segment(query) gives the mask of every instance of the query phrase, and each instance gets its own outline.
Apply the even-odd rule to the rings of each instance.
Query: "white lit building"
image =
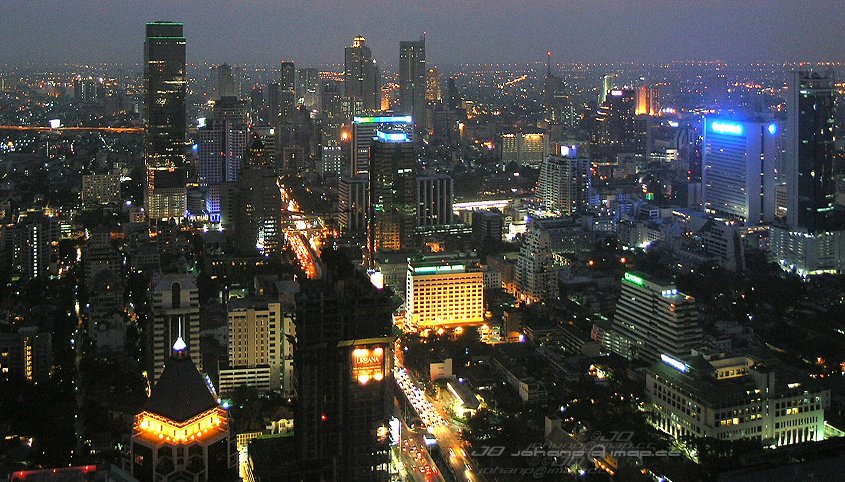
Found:
[[[806,375],[789,373],[785,367],[776,368],[746,356],[705,359],[702,355],[678,358],[662,354],[661,359],[646,371],[646,392],[656,427],[674,437],[710,437],[722,440],[758,439],[766,446],[781,446],[824,439],[824,410],[830,407],[830,392],[815,385]]]

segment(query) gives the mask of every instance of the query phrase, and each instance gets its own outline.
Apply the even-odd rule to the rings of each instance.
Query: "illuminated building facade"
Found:
[[[621,289],[612,326],[617,335],[626,341],[620,344],[622,352],[618,354],[630,359],[652,362],[660,359],[660,353],[675,357],[681,357],[689,355],[692,349],[699,348],[702,343],[702,330],[698,323],[698,314],[694,298],[677,290],[674,284],[660,282],[645,274],[638,272],[626,272],[621,281]]]
[[[146,25],[144,76],[145,84],[145,135],[144,140],[146,165],[149,171],[145,193],[145,207],[151,219],[181,218],[185,212],[185,188],[183,180],[181,191],[167,182],[173,180],[169,172],[184,165],[184,154],[186,134],[186,90],[185,51],[186,41],[183,35],[183,24],[175,22],[151,22]],[[158,188],[168,192],[157,193]]]
[[[479,324],[484,322],[484,279],[482,270],[458,263],[415,260],[411,259],[408,263],[405,311],[408,324],[420,329]]]
[[[765,446],[776,447],[811,441],[824,441],[825,421],[824,411],[830,407],[830,390],[821,388],[808,376],[796,374],[775,363],[767,364],[746,356],[729,358],[677,357],[661,354],[660,360],[646,370],[646,390],[654,423],[658,429],[676,438],[687,437],[710,437],[722,440],[758,439]]]
[[[193,278],[189,275],[166,274],[161,276],[153,285],[151,292],[152,301],[153,371],[156,381],[163,371],[166,361],[177,338],[181,337],[184,343],[188,346],[190,354],[196,366],[201,366],[200,355],[199,291]]]
[[[354,176],[369,173],[369,166],[370,150],[377,131],[383,131],[402,132],[406,134],[409,142],[413,142],[414,137],[413,126],[413,119],[409,116],[354,116],[352,126],[352,153],[350,173]]]
[[[370,195],[369,204],[368,241],[369,253],[391,252],[408,250],[413,245],[417,197],[417,159],[413,143],[405,132],[397,131],[384,132],[379,130],[372,142],[369,178]]]
[[[48,381],[53,362],[52,343],[52,333],[44,332],[39,333],[37,327],[22,327],[15,333],[0,333],[0,380],[26,380],[32,382]]]
[[[427,131],[426,98],[426,82],[427,78],[426,59],[425,37],[421,37],[418,41],[400,41],[399,81],[400,113],[413,117],[416,133],[422,133]]]
[[[375,61],[372,57],[371,49],[365,45],[365,38],[360,35],[354,38],[352,46],[344,48],[344,81],[347,95],[354,96],[362,100],[364,110],[371,111],[380,109],[381,99],[381,90],[379,69]]]
[[[229,343],[228,349],[229,357],[229,367],[225,373],[221,369],[220,384],[220,393],[226,393],[241,384],[251,386],[263,390],[281,392],[283,387],[285,355],[293,353],[286,335],[293,335],[292,319],[284,314],[281,303],[257,299],[233,300],[227,304],[228,313]],[[264,376],[257,374],[266,372],[266,385]]]
[[[752,224],[773,223],[775,214],[775,177],[777,149],[777,125],[770,122],[749,122],[709,117],[705,120],[702,174],[702,198],[705,211],[718,216],[739,220]]]
[[[559,264],[555,258],[555,252],[575,253],[584,250],[588,244],[586,235],[580,223],[569,216],[559,218],[542,218],[532,219],[527,226],[517,260],[516,271],[516,288],[519,299],[528,302],[543,302],[557,299],[559,293],[557,275]]]
[[[27,281],[37,277],[57,274],[58,248],[60,236],[60,226],[57,218],[42,211],[31,211],[23,212],[19,217],[14,227],[13,240],[14,244],[12,260],[15,270],[19,272],[22,280]]]
[[[141,480],[156,482],[220,480],[234,465],[235,450],[230,436],[228,412],[218,404],[216,397],[188,354],[186,344],[178,337],[165,367],[142,411],[136,415],[131,442],[132,475]]]
[[[501,135],[501,167],[503,171],[510,162],[514,162],[520,165],[539,166],[548,155],[548,144],[545,133],[539,132],[520,132],[518,133],[506,133]]]
[[[102,205],[117,205],[121,200],[120,195],[121,189],[120,174],[89,174],[82,177],[82,191],[81,195],[84,208],[93,208]]]
[[[206,209],[211,223],[219,223],[221,215],[221,183],[237,181],[243,166],[244,156],[251,138],[247,125],[246,104],[233,97],[224,97],[214,102],[213,114],[198,131],[198,145],[197,156],[199,161],[200,181],[206,192]]]
[[[430,104],[434,104],[440,102],[442,99],[442,93],[439,73],[436,67],[433,67],[428,70],[426,80],[426,101]]]
[[[573,146],[568,152],[571,156],[550,156],[545,159],[541,167],[537,192],[539,200],[547,213],[555,216],[576,214],[585,212],[588,207],[592,176],[591,163],[589,159],[577,156],[576,150]]]
[[[660,115],[659,90],[657,87],[640,86],[636,92],[636,102],[635,115],[643,115],[656,116]]]

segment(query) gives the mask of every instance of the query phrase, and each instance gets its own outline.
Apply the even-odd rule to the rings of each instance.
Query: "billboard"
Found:
[[[370,380],[381,381],[384,377],[384,348],[379,346],[370,348],[358,346],[351,353],[352,377],[362,385],[367,384]]]

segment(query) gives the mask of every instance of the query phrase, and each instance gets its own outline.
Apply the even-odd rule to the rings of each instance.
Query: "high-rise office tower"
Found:
[[[297,105],[296,100],[296,70],[293,62],[281,62],[278,95],[278,108],[276,114],[275,124],[271,122],[276,128],[276,133],[278,140],[278,145],[282,146],[294,142],[296,138],[296,110]]]
[[[414,146],[406,133],[399,131],[389,132],[377,131],[375,138],[372,142],[369,177],[370,199],[368,228],[369,234],[368,247],[371,261],[375,253],[404,251],[411,248],[415,223],[417,195],[417,184],[416,180],[417,162]]]
[[[186,41],[183,35],[183,24],[174,22],[154,22],[146,24],[145,57],[145,157],[147,166],[151,168],[168,167],[180,167],[184,162],[184,153],[186,133],[186,109],[185,98],[186,92],[185,51]]]
[[[172,347],[180,337],[189,349],[190,356],[196,366],[201,366],[199,324],[199,291],[192,276],[185,274],[167,274],[154,281],[151,292],[152,302],[152,341],[153,369],[154,379],[157,380],[161,374]]]
[[[137,479],[156,482],[182,480],[201,482],[212,480],[226,480],[230,477],[235,477],[236,451],[230,434],[228,412],[219,405],[217,398],[193,362],[193,352],[189,357],[187,344],[178,337],[169,350],[166,364],[141,412],[136,415],[130,448],[131,472]]]
[[[650,87],[643,85],[638,88],[636,92],[636,102],[635,115],[644,115],[655,116],[660,114],[659,91],[658,87]]]
[[[823,77],[815,72],[790,72],[787,106],[786,160],[785,164],[788,196],[787,219],[790,227],[802,227],[812,232],[844,229],[842,209],[835,206],[836,189],[833,167],[835,113],[835,99],[832,79]]]
[[[417,193],[418,198],[417,205],[417,226],[435,226],[453,224],[453,179],[448,174],[440,173],[432,173],[417,177],[418,188]]]
[[[804,277],[820,274],[840,274],[845,272],[845,209],[835,203],[836,183],[833,168],[835,121],[835,93],[832,79],[813,72],[790,72],[787,104],[786,141],[784,168],[787,227],[775,226],[770,231],[771,258],[784,269],[795,272]]]
[[[433,67],[428,70],[426,80],[426,101],[430,104],[434,104],[440,102],[442,99],[442,95],[439,72],[436,67]]]
[[[778,141],[776,124],[772,122],[739,121],[708,116],[705,121],[702,177],[702,197],[704,209],[709,213],[743,221],[751,224],[772,223],[775,213],[775,173]]]
[[[378,130],[395,132],[399,131],[407,134],[408,140],[413,142],[414,126],[412,116],[354,116],[352,126],[352,151],[350,175],[354,176],[368,173],[371,144]]]
[[[451,109],[460,109],[463,100],[457,87],[454,77],[450,77],[447,81],[447,91],[446,100],[447,106]]]
[[[637,272],[626,272],[621,281],[621,291],[617,304],[612,327],[625,342],[621,344],[620,355],[633,359],[645,361],[652,363],[660,360],[661,354],[677,358],[689,355],[692,349],[698,348],[702,342],[702,330],[698,323],[698,315],[694,298],[677,290],[674,284],[661,282],[645,274]]]
[[[216,66],[215,73],[216,73],[215,84],[215,94],[214,99],[219,99],[225,97],[238,97],[239,95],[236,82],[232,72],[232,68],[226,63]]]
[[[568,149],[566,156],[548,156],[542,165],[539,176],[537,194],[547,213],[556,216],[583,213],[588,207],[592,176],[591,163],[589,159],[577,156],[577,147],[573,146]]]
[[[146,211],[151,219],[158,219],[183,216],[185,209],[183,198],[180,204],[178,197],[184,197],[184,184],[181,192],[173,192],[169,175],[159,176],[162,172],[179,168],[183,166],[186,134],[186,101],[185,40],[182,23],[170,22],[153,22],[147,24],[144,50],[145,98],[145,161],[148,172],[145,200]],[[164,200],[156,190],[160,187],[167,190]],[[169,177],[161,180],[157,177]]]
[[[346,47],[344,51],[344,77],[346,94],[362,99],[364,110],[380,110],[380,94],[381,90],[379,69],[369,47],[365,45],[365,38],[360,35],[354,38],[352,46]]]
[[[278,175],[269,160],[268,154],[258,134],[252,134],[250,141],[250,145],[244,165],[237,182],[224,183],[221,192],[221,226],[226,230],[230,230],[235,234],[233,240],[236,251],[246,255],[258,253],[265,256],[276,255],[281,247],[282,237],[281,215],[283,207]]]
[[[618,74],[607,74],[602,76],[602,80],[599,91],[598,102],[599,105],[606,101],[607,97],[610,93],[615,87],[614,83],[618,78]]]
[[[233,97],[223,97],[214,103],[213,114],[206,122],[205,126],[199,129],[198,135],[199,139],[197,155],[199,160],[200,183],[206,190],[206,209],[210,222],[219,223],[221,214],[221,184],[225,182],[233,182],[238,180],[241,170],[249,136],[246,112],[246,107],[243,102]]]
[[[400,41],[399,85],[400,83],[400,113],[412,116],[417,134],[427,131],[426,98],[426,78],[427,72],[426,67],[425,36],[416,41]]]
[[[388,442],[381,427],[386,427],[393,408],[392,341],[390,334],[392,305],[386,292],[373,287],[367,278],[352,270],[352,266],[344,260],[351,275],[340,277],[341,270],[337,269],[329,278],[335,282],[317,281],[304,285],[296,301],[296,329],[297,345],[294,354],[294,368],[298,398],[295,413],[295,435],[299,466],[319,467],[325,480],[364,481],[389,481],[387,466],[389,459]]]
[[[338,187],[339,223],[341,231],[351,235],[362,235],[366,233],[368,205],[369,181],[367,174],[362,174],[351,178],[340,178]]]
[[[20,215],[14,227],[13,239],[14,243],[12,261],[16,270],[20,272],[21,280],[27,281],[37,277],[48,276],[57,272],[58,252],[58,245],[60,237],[60,228],[58,219],[41,211],[28,211]]]
[[[297,70],[296,85],[296,97],[297,105],[302,105],[311,110],[319,109],[320,95],[320,80],[318,68],[302,68]]]
[[[559,126],[565,129],[570,129],[574,127],[576,122],[574,105],[569,96],[567,87],[562,77],[554,74],[551,67],[551,52],[548,52],[546,77],[544,79],[543,100],[546,122],[551,126]]]

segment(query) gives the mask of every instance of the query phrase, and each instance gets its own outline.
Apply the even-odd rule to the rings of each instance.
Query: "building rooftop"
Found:
[[[151,396],[144,406],[144,410],[167,418],[176,422],[184,422],[206,411],[219,406],[204,378],[197,369],[186,349],[180,349],[174,344],[175,354],[165,364],[163,371],[153,389]]]

